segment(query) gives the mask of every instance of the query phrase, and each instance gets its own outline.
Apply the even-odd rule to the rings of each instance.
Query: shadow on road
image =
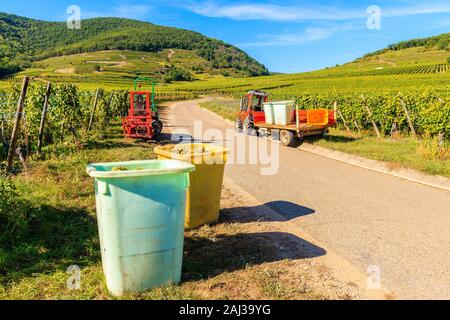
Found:
[[[315,210],[291,202],[285,201],[274,201],[264,204],[268,207],[273,210],[281,216],[287,220],[291,220],[308,215],[315,213]]]
[[[252,207],[224,208],[226,209],[221,210],[221,218],[226,220],[230,219],[245,223],[259,221],[267,221],[280,222],[292,220],[308,215],[314,214],[316,211],[310,208],[286,201],[273,201],[260,206]],[[279,216],[268,213],[268,208],[278,214]]]
[[[169,144],[190,143],[205,143],[224,142],[227,140],[220,139],[212,140],[208,140],[196,139],[190,135],[179,133],[181,134],[176,134],[164,133],[165,132],[161,133],[159,139],[159,143],[164,144]]]

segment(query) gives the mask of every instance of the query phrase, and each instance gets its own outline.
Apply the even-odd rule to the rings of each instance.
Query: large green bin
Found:
[[[265,123],[267,124],[271,124],[271,125],[275,123],[274,118],[274,113],[273,104],[270,102],[268,102],[263,104],[263,108],[265,116]]]
[[[189,187],[189,172],[194,171],[196,167],[187,163],[171,160],[151,160],[127,162],[92,164],[87,167],[87,171],[90,176],[95,178],[95,186],[97,213],[103,268],[106,279],[107,287],[112,295],[121,296],[126,293],[138,293],[156,287],[180,283],[183,252],[185,211],[187,191]]]
[[[293,101],[274,101],[273,100],[272,105],[274,112],[274,116],[275,120],[274,121],[276,125],[280,125],[285,126],[291,124],[292,122],[294,106],[295,102]]]

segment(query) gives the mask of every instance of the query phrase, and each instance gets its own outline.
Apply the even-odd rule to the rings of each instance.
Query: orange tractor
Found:
[[[155,101],[155,83],[153,79],[147,78],[137,78],[134,82],[134,90],[130,92],[130,107],[127,116],[123,117],[122,122],[125,136],[129,138],[149,140],[157,139],[162,131],[163,125],[159,118],[159,116]],[[149,82],[151,85],[151,90],[143,90],[142,87],[145,82]]]
[[[265,122],[265,114],[263,108],[263,104],[269,101],[269,95],[262,91],[254,90],[249,92],[240,100],[240,113],[238,118],[235,123],[235,127],[237,132],[243,132],[248,135],[255,135],[258,133],[255,129],[255,122]]]
[[[328,132],[329,128],[336,125],[336,115],[334,110],[319,109],[317,110],[299,110],[299,106],[292,101],[269,101],[269,95],[263,91],[253,90],[245,95],[241,100],[240,105],[240,112],[235,124],[235,128],[237,132],[244,133],[248,135],[267,136],[271,136],[273,139],[278,140],[285,146],[296,146],[302,141],[305,136],[309,136],[322,135]],[[272,108],[277,108],[275,113],[279,114],[279,110],[283,110],[281,114],[287,109],[287,113],[281,118],[286,119],[286,123],[280,124],[275,121],[266,121],[265,105],[271,105]],[[283,108],[286,103],[290,104],[293,109]]]

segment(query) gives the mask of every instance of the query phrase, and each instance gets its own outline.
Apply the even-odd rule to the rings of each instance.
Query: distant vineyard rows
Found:
[[[395,122],[400,130],[409,131],[407,120],[402,104],[402,100],[408,109],[417,132],[423,134],[433,134],[444,133],[447,140],[450,136],[450,93],[448,89],[430,87],[426,89],[406,90],[399,92],[384,90],[382,84],[379,89],[368,92],[360,91],[356,88],[344,94],[330,88],[329,92],[319,93],[304,92],[303,88],[297,86],[295,77],[285,78],[270,77],[265,79],[257,78],[236,79],[189,83],[181,83],[158,87],[156,97],[157,101],[171,101],[192,99],[201,94],[217,94],[239,98],[244,92],[255,88],[268,91],[273,100],[296,99],[301,109],[318,108],[332,109],[335,101],[348,126],[355,129],[371,130],[371,120],[374,120],[384,134],[388,134]],[[86,130],[92,108],[95,92],[78,89],[74,84],[54,84],[50,100],[49,125],[46,131],[46,143],[61,141]],[[128,90],[114,91],[114,98],[109,106],[111,91],[100,90],[99,102],[95,114],[95,126],[101,128],[108,124],[109,120],[126,112],[128,107]],[[32,141],[36,140],[44,98],[45,84],[40,82],[33,82],[27,95],[25,110],[27,129]],[[2,126],[3,137],[7,137],[11,129],[12,122],[8,115],[14,115],[20,88],[20,84],[15,84],[13,89],[0,92],[0,118]],[[373,118],[371,119],[364,108],[364,103],[373,111]],[[360,97],[364,92],[365,102]]]
[[[287,75],[247,79],[227,79],[209,80],[206,82],[198,82],[175,84],[171,86],[171,90],[186,92],[207,93],[212,91],[223,92],[231,92],[235,89],[242,90],[246,88],[257,88],[263,90],[268,90],[294,86],[298,83],[303,83],[307,80],[315,80],[345,78],[360,77],[413,75],[420,74],[433,74],[446,73],[450,71],[450,64],[435,64],[433,65],[425,65],[401,67],[393,67],[375,70],[357,71],[352,71],[336,73],[316,73],[310,74],[306,73],[297,75]],[[387,80],[385,77],[380,77],[380,89]]]
[[[383,68],[370,70],[358,71],[351,71],[335,73],[324,73],[304,74],[299,76],[297,80],[334,78],[368,76],[398,75],[427,74],[433,74],[449,72],[450,70],[450,64],[434,64],[432,65],[419,65],[415,66],[395,67]]]
[[[0,81],[5,82],[10,82],[12,84],[17,84],[21,82],[22,78],[17,76],[4,76],[6,77],[2,77],[1,76]]]
[[[432,65],[422,65],[416,66],[398,67],[382,69],[365,71],[350,73],[343,73],[335,75],[336,77],[343,76],[359,76],[382,75],[391,75],[414,74],[423,74],[440,73],[444,73],[450,71],[450,64],[436,64]]]

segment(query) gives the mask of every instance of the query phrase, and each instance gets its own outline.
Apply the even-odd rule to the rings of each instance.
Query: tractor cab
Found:
[[[249,93],[244,96],[241,100],[241,111],[254,111],[258,112],[263,111],[263,103],[268,102],[268,97],[269,97],[265,92],[259,91],[250,91]]]
[[[253,130],[254,124],[256,122],[265,122],[265,116],[263,108],[263,104],[269,101],[269,96],[266,92],[256,90],[252,90],[247,93],[240,101],[240,112],[237,120],[236,121],[236,130],[239,132],[245,131],[246,133],[251,134]]]
[[[129,138],[142,139],[149,140],[158,138],[163,128],[163,124],[159,119],[158,111],[156,107],[155,98],[155,82],[149,78],[137,78],[134,82],[134,90],[130,91],[130,107],[127,116],[123,117],[123,127],[125,136]],[[151,90],[145,90],[144,86],[146,82],[151,86]]]
[[[149,94],[148,92],[141,93],[143,92],[132,92],[131,110],[132,116],[144,116],[150,114],[150,106],[148,102],[150,101]]]

